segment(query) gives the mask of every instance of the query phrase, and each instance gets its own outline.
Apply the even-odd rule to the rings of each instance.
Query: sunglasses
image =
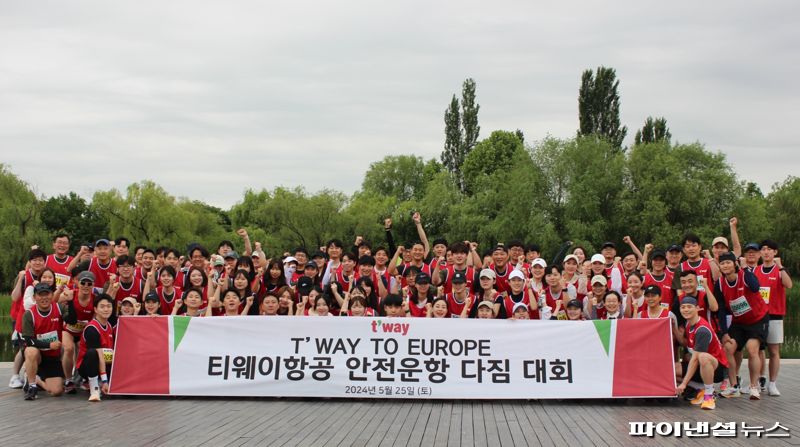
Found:
[[[92,281],[85,280],[80,282],[80,285],[86,286],[90,286],[94,284],[93,283]]]

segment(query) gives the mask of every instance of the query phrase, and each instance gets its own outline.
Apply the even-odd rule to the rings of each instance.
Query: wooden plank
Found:
[[[433,424],[433,431],[435,431],[438,418],[436,422],[432,422],[432,414],[433,410],[436,406],[436,401],[425,401],[414,424],[414,429],[411,433],[405,445],[412,447],[420,446],[425,434],[429,430],[428,427]]]

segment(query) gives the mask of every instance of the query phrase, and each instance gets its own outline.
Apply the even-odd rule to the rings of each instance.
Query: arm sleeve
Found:
[[[395,244],[391,230],[387,230],[385,231],[386,237],[386,239],[390,257],[394,255],[397,249],[396,245]]]
[[[83,332],[83,338],[85,339],[87,351],[88,350],[101,348],[100,336],[97,330],[92,326],[87,326]]]
[[[30,312],[25,312],[23,318],[23,322],[22,337],[25,342],[26,346],[31,346],[42,349],[46,349],[50,347],[50,343],[37,339],[35,336],[33,316]]]
[[[744,279],[747,286],[752,292],[758,292],[760,289],[760,285],[758,279],[754,273],[754,272],[748,269],[744,269]],[[718,294],[714,296],[719,296]]]
[[[554,257],[550,265],[554,265],[562,263],[568,249],[572,244],[571,242],[566,242],[562,244],[557,253]]]
[[[64,304],[59,304],[60,308],[62,312],[62,318],[65,323],[69,324],[73,324],[77,323],[77,314],[74,308],[74,303],[71,299]]]
[[[707,327],[702,327],[697,330],[695,337],[695,345],[693,349],[696,352],[708,352],[708,350],[712,337],[711,331]]]

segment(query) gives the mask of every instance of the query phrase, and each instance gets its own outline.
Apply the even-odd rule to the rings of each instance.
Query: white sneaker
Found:
[[[758,386],[753,386],[755,387],[750,387],[750,400],[760,400],[760,391]]]
[[[750,392],[750,388],[748,387],[741,387],[740,392],[742,394],[749,394]]]
[[[770,383],[768,386],[768,394],[771,396],[780,396],[780,393],[775,383]]]
[[[90,395],[88,399],[89,402],[99,402],[101,401],[100,392],[98,389],[92,389]]]
[[[13,375],[10,380],[9,385],[10,388],[15,389],[19,389],[23,387],[23,383],[19,375]]]

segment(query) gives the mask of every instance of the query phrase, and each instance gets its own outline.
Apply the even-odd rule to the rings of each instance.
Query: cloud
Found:
[[[616,67],[620,81],[623,122],[629,126],[629,141],[648,115],[666,117],[676,141],[703,141],[709,149],[725,152],[743,179],[755,181],[767,192],[771,184],[799,171],[800,160],[793,150],[800,137],[794,118],[800,107],[796,2],[778,2],[761,9],[740,1],[677,5],[627,1],[608,5],[582,1],[540,6],[530,2],[406,2],[390,5],[361,1],[319,2],[237,2],[206,4],[199,2],[4,2],[0,21],[0,150],[3,162],[47,196],[73,190],[87,197],[98,189],[121,188],[140,179],[152,179],[172,193],[226,207],[240,199],[243,189],[303,185],[312,191],[328,187],[350,192],[358,189],[368,165],[388,154],[413,153],[428,158],[440,156],[443,140],[443,111],[465,77],[476,78],[482,136],[496,129],[522,129],[530,141],[549,135],[570,138],[577,127],[577,91],[582,70],[600,65]]]

